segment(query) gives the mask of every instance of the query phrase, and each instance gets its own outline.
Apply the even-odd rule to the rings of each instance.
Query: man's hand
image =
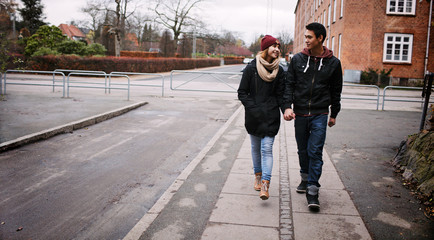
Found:
[[[336,118],[332,118],[330,117],[328,124],[329,127],[333,127],[336,123]]]
[[[287,108],[284,113],[283,118],[284,116],[284,120],[289,121],[293,120],[294,118],[295,120],[295,114],[291,108]]]

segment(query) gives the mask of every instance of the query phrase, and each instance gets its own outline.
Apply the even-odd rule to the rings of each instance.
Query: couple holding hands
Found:
[[[280,123],[280,112],[282,112],[284,120],[290,121],[294,119],[295,136],[297,144],[300,168],[301,181],[296,191],[306,194],[308,207],[313,210],[319,210],[320,204],[318,199],[320,186],[319,181],[322,171],[322,152],[326,137],[326,128],[336,125],[336,118],[341,107],[340,103],[342,88],[342,70],[340,60],[333,56],[333,52],[323,45],[326,35],[326,28],[321,23],[311,23],[306,26],[305,37],[306,48],[293,57],[286,72],[279,66],[280,58],[279,40],[267,34],[261,41],[261,50],[253,61],[249,63],[244,70],[238,91],[238,97],[245,108],[245,127],[250,136],[253,165],[255,175],[254,189],[260,192],[260,198],[264,200],[269,199],[269,190],[273,161],[273,155],[272,150],[275,137],[279,131]]]

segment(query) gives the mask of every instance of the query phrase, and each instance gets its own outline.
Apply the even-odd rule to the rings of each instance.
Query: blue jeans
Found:
[[[326,137],[326,131],[328,116],[329,115],[323,114],[322,115],[306,116],[308,117],[300,116],[296,116],[295,123],[295,134],[298,150],[300,169],[301,174],[308,174],[308,186],[313,185],[320,187],[319,181],[322,171],[323,162],[322,157],[323,148]]]
[[[251,143],[251,151],[253,163],[254,171],[256,173],[262,173],[262,180],[266,180],[270,181],[272,172],[273,162],[273,157],[272,148],[273,150],[274,137],[270,137],[266,136],[262,138],[250,135]]]

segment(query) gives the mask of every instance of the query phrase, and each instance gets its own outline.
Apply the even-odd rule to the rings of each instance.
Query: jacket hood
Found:
[[[304,48],[301,53],[308,56],[319,58],[331,58],[333,56],[333,52],[329,49],[327,47],[323,46],[324,52],[323,51],[322,55],[318,56],[313,56],[307,48]]]
[[[303,72],[306,73],[309,67],[310,58],[312,57],[316,63],[318,60],[320,63],[318,69],[318,71],[320,71],[323,65],[323,59],[326,58],[332,58],[333,54],[333,52],[327,48],[328,47],[323,46],[324,51],[323,52],[320,56],[315,56],[311,55],[310,51],[306,48],[305,47],[301,53],[308,56],[308,60],[307,61],[306,66]]]

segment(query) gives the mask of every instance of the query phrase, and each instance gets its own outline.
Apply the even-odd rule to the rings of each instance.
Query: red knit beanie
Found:
[[[274,44],[280,45],[280,44],[279,40],[275,38],[270,35],[266,35],[262,38],[261,43],[261,51],[265,50],[266,49]]]

